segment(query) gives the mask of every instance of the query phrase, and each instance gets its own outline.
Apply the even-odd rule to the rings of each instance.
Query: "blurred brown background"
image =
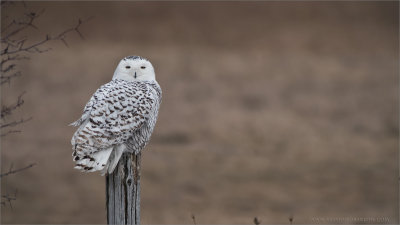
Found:
[[[119,60],[128,55],[139,55],[151,59],[164,94],[158,122],[152,139],[144,153],[142,175],[142,224],[192,224],[191,214],[195,215],[197,223],[218,224],[251,224],[255,215],[264,223],[289,223],[288,217],[293,215],[295,223],[314,223],[313,218],[387,218],[389,223],[398,223],[398,100],[398,2],[136,2],[26,2],[26,7],[19,5],[2,9],[2,14],[14,15],[27,11],[45,9],[44,14],[34,23],[40,30],[30,29],[27,34],[34,40],[43,38],[45,33],[54,34],[77,23],[78,18],[94,17],[81,27],[85,41],[74,34],[68,36],[69,49],[59,41],[48,45],[53,51],[32,56],[31,60],[21,62],[23,76],[2,87],[2,99],[5,104],[13,101],[19,93],[26,89],[25,104],[19,111],[16,118],[33,116],[33,120],[22,126],[23,133],[10,135],[1,140],[1,167],[5,172],[12,162],[17,169],[35,161],[38,166],[2,180],[2,193],[18,190],[18,200],[13,202],[13,209],[2,207],[1,223],[71,223],[86,224],[105,223],[105,179],[98,174],[83,174],[73,169],[70,140],[75,129],[66,125],[79,117],[84,106],[94,91],[101,85],[109,81]],[[345,223],[363,223],[346,219]]]

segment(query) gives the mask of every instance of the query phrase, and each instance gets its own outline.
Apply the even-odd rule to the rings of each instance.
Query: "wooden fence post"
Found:
[[[106,176],[106,193],[107,215],[107,224],[140,224],[140,172],[141,152],[137,155],[125,153],[121,158],[113,173]]]

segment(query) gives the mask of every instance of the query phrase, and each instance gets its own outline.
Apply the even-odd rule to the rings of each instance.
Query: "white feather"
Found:
[[[113,152],[111,156],[109,162],[108,160],[108,164],[105,169],[104,173],[106,172],[109,174],[113,173],[113,172],[119,161],[122,155],[126,148],[125,145],[122,144],[115,147]]]
[[[111,153],[113,149],[111,146],[110,148],[103,150],[101,150],[90,155],[89,156],[94,160],[86,159],[88,158],[79,160],[76,163],[84,166],[75,166],[76,169],[84,169],[84,167],[93,168],[89,170],[91,172],[101,170],[105,167],[110,157]]]

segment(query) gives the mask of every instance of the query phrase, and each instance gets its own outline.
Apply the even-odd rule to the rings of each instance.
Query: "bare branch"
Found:
[[[22,118],[18,121],[13,121],[8,123],[4,123],[0,125],[0,129],[2,129],[6,127],[13,127],[26,122],[30,121],[33,118],[31,117],[27,118],[29,119],[24,119]]]
[[[0,137],[2,137],[6,136],[10,134],[17,133],[21,133],[21,131],[19,130],[10,130],[5,133],[0,135]]]
[[[1,204],[1,205],[6,206],[7,202],[12,210],[12,206],[11,201],[13,201],[17,200],[17,189],[16,189],[13,196],[12,196],[9,194],[5,194],[0,197],[2,197]]]
[[[26,56],[14,55],[13,56],[7,55],[7,58],[3,58],[0,63],[1,68],[4,64],[9,62],[12,61],[25,60],[30,58]]]
[[[24,92],[19,95],[16,103],[12,105],[8,106],[4,106],[3,104],[1,111],[0,119],[4,119],[5,117],[9,115],[15,110],[24,104],[24,100],[22,99],[23,95],[27,92]]]
[[[44,11],[43,9],[41,12],[37,13],[34,12],[26,13],[24,18],[22,19],[26,19],[26,21],[22,21],[18,22],[19,21],[13,20],[6,28],[8,29],[13,26],[18,26],[20,27],[16,28],[9,33],[4,37],[1,38],[3,42],[3,40],[9,40],[10,38],[10,37],[14,36],[20,32],[30,27],[37,29],[37,27],[33,24],[34,20],[40,16]],[[5,30],[2,30],[2,32],[5,32]]]
[[[36,165],[36,163],[33,163],[25,167],[14,170],[13,169],[13,164],[11,164],[11,165],[8,172],[4,173],[2,173],[0,174],[0,178],[7,176],[11,174],[13,174],[29,169]]]
[[[33,118],[31,117],[27,119],[22,119],[18,121],[14,121],[6,123],[1,124],[0,127],[1,134],[0,137],[2,137],[6,136],[10,134],[16,133],[20,133],[22,131],[18,130],[8,130],[8,131],[4,133],[4,128],[9,128],[14,127],[23,123],[30,121]]]
[[[16,21],[14,20],[11,22],[1,30],[1,33],[3,33],[8,29],[16,24]]]
[[[11,80],[12,79],[16,77],[21,76],[21,72],[19,71],[17,72],[16,72],[10,75],[1,74],[0,77],[0,85],[2,85],[6,83],[10,84]]]
[[[2,24],[0,42],[0,86],[6,83],[10,84],[12,79],[22,75],[17,61],[29,59],[29,55],[33,53],[43,53],[52,49],[45,46],[47,43],[53,41],[59,41],[68,47],[67,36],[71,33],[77,33],[81,39],[85,38],[79,30],[82,24],[90,20],[91,18],[84,20],[79,19],[78,24],[70,28],[66,29],[54,36],[47,34],[42,40],[36,41],[30,37],[24,36],[28,29],[34,29],[39,30],[39,28],[34,24],[37,18],[43,14],[44,10],[38,12],[29,11],[21,16],[2,14],[1,16]],[[15,127],[32,119],[32,117],[27,118],[22,118],[19,120],[9,121],[8,117],[24,104],[23,95],[26,93],[24,92],[17,97],[17,101],[10,105],[1,105],[0,125],[1,137],[11,134],[22,132]],[[13,163],[6,173],[0,173],[1,178],[27,170],[36,165],[36,163],[32,163],[27,166],[13,170]],[[7,194],[2,194],[0,204],[5,206],[8,205],[12,208],[11,202],[17,199],[17,189],[13,195]],[[0,4],[3,10],[6,7],[22,3],[25,9],[27,8],[25,2],[6,1],[1,0]],[[8,10],[4,12],[12,12]]]
[[[5,69],[1,69],[0,73],[1,72],[2,73],[6,73],[14,69],[15,69],[16,64],[15,66],[15,64],[12,64],[8,65]]]
[[[15,72],[10,74],[11,71],[15,70],[17,66],[16,61],[29,59],[29,58],[25,56],[21,56],[17,54],[12,56],[8,55],[7,56],[6,58],[2,58],[0,62],[0,85],[2,85],[6,83],[10,83],[12,79],[21,75],[21,72],[19,71]]]
[[[68,45],[66,41],[66,35],[73,32],[77,33],[83,40],[85,38],[84,37],[80,31],[79,29],[82,24],[90,20],[92,18],[89,18],[85,20],[78,19],[78,24],[74,27],[67,29],[63,31],[57,35],[53,36],[51,36],[47,34],[44,39],[28,46],[25,46],[25,38],[24,40],[20,40],[18,46],[11,50],[10,45],[0,52],[0,55],[11,54],[15,54],[20,52],[37,53],[42,53],[51,50],[50,48],[46,49],[42,49],[39,47],[41,47],[46,43],[50,41],[62,41],[68,48]],[[7,39],[8,39],[7,35],[4,39],[3,37],[1,42],[8,43]],[[30,21],[30,23],[24,27],[31,26],[33,25]],[[36,19],[37,16],[32,17]]]

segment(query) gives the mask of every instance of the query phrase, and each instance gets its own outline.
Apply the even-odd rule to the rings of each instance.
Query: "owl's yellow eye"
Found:
[[[132,68],[129,66],[124,67],[127,69],[128,69]]]
[[[141,66],[141,69],[145,69],[146,67],[145,66]]]

